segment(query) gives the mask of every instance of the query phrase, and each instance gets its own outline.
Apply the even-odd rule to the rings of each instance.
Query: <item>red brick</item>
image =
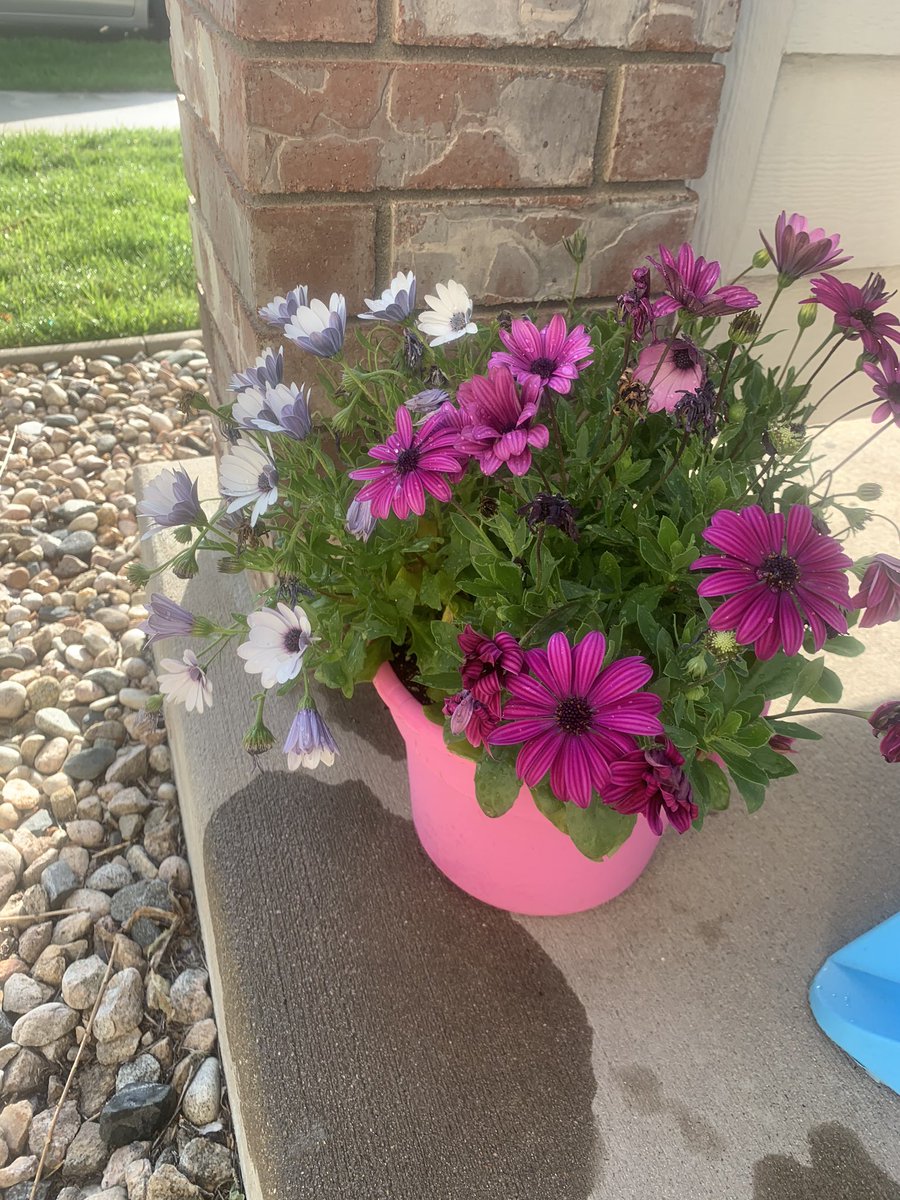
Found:
[[[738,16],[739,0],[683,0],[677,5],[659,5],[657,0],[618,0],[536,0],[526,5],[519,0],[395,0],[394,41],[414,45],[439,44],[457,46],[537,45],[582,47],[601,46],[637,51],[651,49],[684,52],[703,50],[725,50],[731,45]]]
[[[244,39],[283,42],[314,42],[369,43],[375,40],[377,29],[377,0],[196,0],[228,31]]]
[[[696,195],[686,190],[667,196],[655,194],[641,199],[561,196],[505,198],[501,200],[394,201],[392,205],[391,267],[415,269],[423,295],[438,281],[453,277],[464,284],[478,303],[523,303],[564,298],[571,293],[574,267],[560,239],[582,228],[588,239],[587,256],[581,273],[579,294],[586,297],[615,295],[629,284],[630,270],[661,242],[677,244],[689,236],[696,213]]]
[[[620,96],[606,171],[607,179],[617,181],[681,180],[701,177],[705,170],[715,125],[725,68],[713,63],[629,63],[620,68]]]

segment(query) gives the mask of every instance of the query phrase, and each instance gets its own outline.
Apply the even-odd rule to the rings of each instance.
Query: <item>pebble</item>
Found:
[[[79,880],[67,862],[59,860],[46,867],[41,875],[41,883],[47,894],[48,902],[51,907],[60,907],[79,887]]]
[[[21,778],[8,779],[2,789],[2,796],[3,800],[13,805],[16,810],[22,812],[27,812],[34,808],[40,801],[40,792],[30,783],[26,780]]]
[[[136,968],[127,968],[112,976],[95,1017],[94,1030],[99,1041],[109,1041],[128,1035],[139,1025],[143,1015],[143,988],[140,974]]]
[[[13,974],[6,980],[3,986],[3,1011],[12,1014],[26,1014],[44,1003],[50,997],[47,989],[27,975],[22,972]]]
[[[202,1127],[215,1121],[219,1114],[221,1102],[221,1071],[218,1059],[214,1057],[208,1057],[200,1065],[184,1096],[182,1108],[185,1117],[197,1127]]]
[[[117,1066],[129,1060],[136,1052],[140,1039],[140,1030],[137,1028],[116,1038],[103,1041],[98,1041],[96,1045],[96,1056],[99,1063],[106,1066]]]
[[[113,898],[110,912],[115,920],[124,925],[136,910],[143,907],[160,909],[166,911],[174,911],[174,904],[171,898],[166,884],[158,880],[150,880],[136,883],[121,889]],[[141,946],[149,946],[161,932],[160,926],[146,917],[140,917],[135,923],[130,932],[130,936]]]
[[[60,1107],[44,1166],[45,1170],[49,1172],[55,1171],[62,1163],[69,1147],[81,1126],[81,1119],[75,1101],[67,1101]],[[34,1117],[29,1134],[29,1148],[33,1154],[40,1155],[43,1151],[46,1140],[54,1115],[53,1110],[49,1109]]]
[[[124,787],[113,795],[109,801],[108,808],[110,815],[118,819],[124,816],[134,814],[144,814],[151,808],[151,802],[138,787]]]
[[[107,770],[106,777],[106,782],[116,782],[126,785],[132,785],[144,778],[147,772],[148,760],[148,752],[146,747],[142,745],[136,745],[128,748],[119,754]]]
[[[212,1003],[207,991],[208,973],[204,970],[189,968],[182,972],[172,984],[169,995],[171,1006],[171,1020],[178,1024],[193,1025],[202,1020],[212,1016]]]
[[[70,740],[79,734],[79,726],[62,710],[53,706],[39,709],[34,716],[35,727],[42,733],[49,737],[60,737]]]
[[[61,991],[64,1002],[70,1007],[77,1010],[88,1010],[92,1009],[100,990],[107,966],[99,956],[93,955],[88,958],[76,961],[67,967],[61,982]]]
[[[29,1095],[36,1092],[44,1085],[51,1070],[50,1064],[43,1056],[28,1048],[22,1048],[11,1062],[4,1068],[1,1094],[14,1096]]]
[[[113,1096],[105,1105],[100,1116],[101,1133],[111,1150],[134,1142],[152,1139],[173,1115],[176,1105],[176,1093],[169,1084],[149,1083],[135,1083],[124,1088]]]
[[[81,1127],[70,1144],[66,1153],[61,1175],[66,1179],[88,1180],[103,1171],[108,1158],[108,1148],[101,1134],[99,1123],[87,1120]]]
[[[147,1185],[146,1200],[199,1200],[200,1194],[199,1188],[178,1171],[173,1165],[167,1163],[158,1167],[154,1172]]]
[[[98,848],[103,845],[105,838],[103,827],[97,820],[76,820],[69,822],[66,826],[66,833],[69,839],[74,845],[92,849]]]
[[[182,1046],[184,1050],[210,1055],[215,1047],[217,1039],[217,1031],[215,1022],[211,1017],[195,1022],[188,1031],[183,1041]]]
[[[132,1061],[119,1068],[116,1079],[116,1088],[117,1092],[132,1084],[139,1083],[155,1083],[159,1082],[161,1071],[160,1063],[151,1054],[142,1054]]]
[[[14,1026],[12,1032],[12,1039],[21,1046],[42,1047],[63,1037],[73,1029],[78,1022],[78,1014],[63,1003],[53,1002],[39,1005],[21,1016]]]
[[[188,892],[191,887],[191,874],[189,865],[185,859],[176,855],[166,857],[160,864],[158,871],[159,878],[169,885],[176,892]]]
[[[57,706],[60,694],[60,683],[54,678],[50,676],[42,676],[27,685],[26,690],[29,707],[34,711],[41,709]]]
[[[65,737],[54,737],[43,746],[36,756],[34,762],[35,768],[43,774],[49,775],[58,772],[64,764],[69,752],[69,743]]]
[[[114,1150],[109,1156],[102,1178],[102,1187],[106,1189],[123,1185],[126,1181],[126,1172],[130,1165],[143,1159],[150,1146],[146,1141],[135,1141]]]
[[[0,1189],[7,1189],[25,1181],[33,1179],[37,1169],[38,1159],[36,1155],[22,1156],[0,1169]]]
[[[120,704],[129,709],[135,711],[139,711],[143,709],[147,702],[148,698],[148,693],[140,689],[129,687],[123,687],[118,693],[118,699]]]
[[[28,1134],[33,1116],[32,1104],[27,1100],[22,1100],[17,1102],[8,1104],[0,1109],[0,1135],[13,1157],[21,1154],[27,1145]]]
[[[13,680],[0,681],[0,720],[6,720],[11,721],[16,720],[24,714],[27,702],[27,695],[26,688]]]
[[[179,1155],[179,1166],[182,1172],[202,1189],[210,1192],[228,1182],[233,1176],[231,1153],[226,1147],[207,1139],[198,1137],[190,1140],[183,1146]]]
[[[122,861],[109,861],[98,867],[86,880],[87,887],[110,893],[114,893],[127,886],[133,882],[131,871]]]
[[[70,756],[62,766],[66,774],[77,780],[93,781],[100,777],[115,760],[116,756],[115,746],[96,744],[88,748],[81,750]]]

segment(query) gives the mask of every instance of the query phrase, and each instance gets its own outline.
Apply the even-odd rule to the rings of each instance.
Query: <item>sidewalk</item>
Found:
[[[115,128],[154,128],[177,129],[179,125],[177,100],[175,94],[154,92],[108,93],[71,92],[67,93],[51,93],[16,91],[0,91],[0,134],[42,130],[53,132]]]

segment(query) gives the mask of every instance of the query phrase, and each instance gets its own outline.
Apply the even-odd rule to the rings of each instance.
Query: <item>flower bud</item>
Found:
[[[771,258],[767,250],[761,248],[756,251],[752,259],[752,266],[757,269],[765,268],[771,262]]]
[[[698,679],[703,678],[708,672],[709,668],[705,652],[700,652],[694,656],[686,663],[685,670],[689,678]]]
[[[706,689],[702,687],[696,686],[686,690],[684,694],[686,699],[693,701],[702,699],[706,693]]]
[[[874,502],[880,499],[883,494],[883,489],[881,485],[873,482],[860,485],[856,493],[857,497],[861,500],[868,503]]]
[[[152,576],[151,571],[138,560],[134,560],[126,567],[126,577],[130,583],[137,587],[143,587],[148,583]]]
[[[243,565],[237,557],[230,555],[223,555],[217,561],[217,567],[219,572],[227,574],[236,574],[241,573],[244,569]]]
[[[577,265],[583,263],[586,253],[587,240],[583,231],[579,229],[570,236],[562,237],[563,244],[568,254]]]
[[[722,631],[708,630],[704,639],[706,647],[718,662],[724,663],[736,658],[740,651],[734,631]]]
[[[148,712],[155,713],[161,711],[163,704],[163,696],[160,694],[155,694],[148,696],[144,706]]]
[[[197,575],[199,568],[197,562],[195,551],[191,548],[176,557],[171,564],[171,568],[176,577],[185,580],[190,579]]]
[[[746,403],[742,400],[736,400],[731,403],[728,413],[728,419],[730,423],[739,424],[744,420],[747,412]]]
[[[753,342],[759,331],[761,320],[758,314],[750,310],[745,310],[736,315],[731,322],[728,331],[729,338],[735,345],[747,345]]]
[[[815,322],[818,312],[818,304],[814,302],[806,302],[799,306],[797,318],[797,322],[800,329],[805,329],[811,327]]]
[[[191,528],[188,526],[180,526],[173,531],[175,540],[181,544],[187,545],[191,542],[193,534]]]

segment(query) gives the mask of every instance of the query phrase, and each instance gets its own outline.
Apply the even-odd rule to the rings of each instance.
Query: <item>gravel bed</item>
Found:
[[[142,593],[125,574],[139,550],[131,476],[134,463],[194,458],[211,452],[211,422],[184,414],[184,402],[207,391],[208,364],[199,343],[190,339],[177,351],[124,362],[112,356],[85,362],[28,364],[0,370],[0,1046],[0,1186],[10,1200],[28,1200],[45,1150],[36,1197],[66,1200],[183,1200],[241,1192],[234,1143],[217,1051],[217,1036],[164,728],[142,708],[156,681],[138,624],[146,616]]]

